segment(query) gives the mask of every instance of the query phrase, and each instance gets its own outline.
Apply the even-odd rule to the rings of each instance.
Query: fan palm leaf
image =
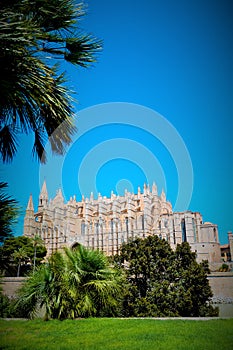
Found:
[[[106,257],[98,251],[89,250],[81,246],[74,250],[66,249],[62,252],[58,252],[51,257],[47,264],[35,269],[35,273],[31,274],[19,292],[20,299],[19,303],[27,303],[30,305],[34,304],[32,308],[31,315],[35,311],[36,305],[45,306],[46,310],[46,317],[62,319],[60,318],[66,318],[85,317],[99,315],[104,308],[112,308],[116,307],[116,300],[121,291],[121,285],[122,279],[118,272],[111,267]]]
[[[47,161],[44,151],[45,143],[49,140],[53,152],[57,154],[63,154],[67,145],[71,143],[72,135],[76,130],[74,126],[74,116],[71,97],[65,84],[64,75],[58,71],[59,65],[53,64],[62,59],[78,66],[87,67],[96,60],[96,54],[101,48],[101,43],[90,35],[80,33],[77,29],[79,18],[84,14],[82,5],[77,6],[73,0],[53,0],[49,1],[39,0],[25,0],[7,1],[3,0],[1,4],[0,13],[0,44],[1,48],[0,59],[0,73],[1,77],[0,86],[0,137],[2,141],[0,149],[0,153],[4,162],[12,160],[18,148],[16,136],[20,133],[34,133],[33,155],[43,162]]]

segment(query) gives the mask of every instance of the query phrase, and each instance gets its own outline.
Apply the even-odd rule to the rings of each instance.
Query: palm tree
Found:
[[[75,250],[71,250],[67,248],[62,252],[58,252],[51,256],[48,263],[36,268],[35,272],[30,276],[19,291],[19,303],[29,310],[31,316],[37,307],[45,307],[46,312],[45,319],[52,318],[60,319],[81,317],[96,316],[112,312],[117,305],[117,299],[120,294],[122,286],[122,277],[119,272],[109,265],[108,259],[101,252],[92,250],[80,246]]]
[[[65,252],[67,271],[69,271],[67,282],[67,289],[70,301],[70,305],[75,304],[75,309],[70,308],[70,317],[79,317],[98,316],[104,312],[108,313],[117,306],[117,298],[121,289],[122,276],[118,274],[116,270],[111,267],[107,258],[102,252],[88,249],[80,245],[73,251],[66,248]]]
[[[91,36],[78,31],[79,19],[84,13],[82,5],[76,5],[75,0],[2,0],[0,11],[0,45],[1,49],[0,60],[0,154],[4,162],[11,161],[17,150],[17,135],[22,132],[27,134],[32,132],[34,136],[33,154],[45,163],[44,146],[48,138],[53,152],[60,154],[64,153],[65,148],[71,141],[71,137],[75,130],[73,123],[73,111],[69,94],[65,82],[64,74],[58,73],[59,62],[65,61],[78,66],[87,67],[96,61],[95,55],[101,48],[101,43]]]
[[[7,238],[12,236],[12,223],[13,225],[18,214],[18,209],[16,200],[5,194],[4,191],[7,187],[7,183],[3,182],[0,182],[0,242],[2,242]]]
[[[13,259],[17,261],[18,262],[17,277],[21,276],[20,275],[20,271],[21,263],[27,258],[27,254],[25,250],[23,249],[25,248],[20,248],[12,254]]]

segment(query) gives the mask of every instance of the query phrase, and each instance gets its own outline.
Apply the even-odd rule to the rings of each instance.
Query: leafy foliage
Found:
[[[27,258],[28,260],[27,253],[23,247],[20,247],[22,248],[18,248],[20,249],[16,251],[12,254],[12,258],[17,262],[18,266],[17,273],[17,277],[21,276],[20,275],[20,271],[21,263],[24,262],[25,264],[26,260]]]
[[[35,255],[33,239],[23,236],[15,237],[6,239],[4,243],[0,248],[0,265],[1,273],[7,276],[15,276],[19,273],[18,269],[20,269],[20,275],[24,275],[32,269],[32,263]],[[41,244],[37,246],[37,253],[35,263],[38,264],[42,261],[46,254],[46,248]]]
[[[212,293],[208,281],[206,271],[206,264],[197,264],[195,253],[191,252],[189,244],[185,242],[177,246],[176,252],[173,252],[168,242],[160,239],[156,236],[150,236],[145,239],[137,239],[122,246],[121,255],[114,258],[126,271],[129,287],[125,294],[123,312],[125,316],[208,316],[217,314],[210,304]]]
[[[35,270],[36,263],[37,253],[37,248],[44,245],[44,241],[42,239],[39,235],[33,235],[35,236],[31,238],[34,250],[33,265],[33,270]]]
[[[0,44],[1,48],[0,61],[0,121],[0,153],[4,162],[11,161],[17,150],[17,134],[33,132],[34,136],[33,154],[43,162],[47,161],[44,151],[44,145],[48,138],[54,153],[63,154],[66,146],[71,142],[71,137],[75,130],[73,123],[73,111],[69,94],[65,82],[64,73],[59,72],[59,63],[63,61],[86,68],[95,61],[96,54],[101,48],[101,43],[90,35],[81,33],[78,29],[79,21],[84,14],[83,5],[76,5],[75,0],[2,0],[0,10]]]
[[[4,182],[0,182],[0,242],[2,242],[8,237],[12,236],[12,225],[15,221],[17,217],[19,211],[16,200],[5,194],[4,191],[6,189],[8,185]]]
[[[229,266],[225,263],[223,263],[219,269],[220,272],[228,272],[229,270]]]
[[[0,318],[22,317],[24,317],[25,316],[24,311],[16,307],[16,300],[14,299],[9,298],[8,296],[3,293],[2,282],[2,276],[0,276]]]
[[[26,311],[24,308],[20,308],[20,305],[17,306],[18,302],[17,304],[18,300],[16,299],[12,299],[2,293],[1,289],[0,291],[0,318],[25,318],[27,315]]]
[[[9,310],[10,308],[10,301],[8,297],[2,293],[2,290],[0,290],[0,318],[8,317],[10,314]]]
[[[110,267],[108,260],[101,252],[87,249],[82,246],[78,246],[75,250],[65,249],[62,253],[58,252],[51,256],[47,264],[44,264],[36,269],[34,273],[31,274],[22,287],[19,292],[19,304],[24,306],[28,311],[29,316],[33,316],[38,307],[45,307],[46,310],[45,319],[52,318],[59,319],[106,315],[113,315],[114,311],[117,307],[117,301],[121,291],[120,283],[122,279],[121,275],[117,270]]]

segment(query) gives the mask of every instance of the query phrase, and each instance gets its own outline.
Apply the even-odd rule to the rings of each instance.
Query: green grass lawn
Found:
[[[178,320],[129,319],[96,319],[88,319],[57,321],[56,320],[45,322],[41,320],[25,321],[10,321],[0,320],[0,349],[35,350],[55,350],[78,349],[83,350],[88,349],[109,350],[113,349],[122,350],[145,350],[154,349],[158,350],[165,349],[178,349],[190,350],[194,349],[203,350],[233,349],[233,319],[212,320],[208,321]]]

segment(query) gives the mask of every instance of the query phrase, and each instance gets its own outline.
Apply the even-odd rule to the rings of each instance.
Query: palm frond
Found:
[[[1,48],[0,61],[0,116],[4,123],[4,128],[2,135],[7,140],[1,144],[0,152],[4,161],[11,161],[18,147],[16,140],[16,134],[34,132],[35,142],[33,148],[33,155],[45,163],[46,156],[43,152],[46,139],[48,138],[53,152],[57,154],[64,154],[67,145],[71,144],[72,136],[76,130],[73,122],[74,116],[71,97],[65,85],[64,74],[60,75],[56,67],[49,64],[46,56],[49,55],[53,60],[62,59],[83,67],[87,67],[96,60],[95,55],[101,50],[101,42],[90,36],[79,33],[76,28],[80,17],[85,13],[82,5],[76,5],[73,0],[53,0],[49,1],[35,0],[1,1],[0,15],[0,44]]]
[[[8,185],[4,182],[0,182],[0,242],[3,242],[5,238],[10,237],[12,234],[12,226],[16,221],[19,211],[19,209],[17,205],[17,201],[4,193],[4,192]]]
[[[80,35],[75,38],[70,38],[66,40],[66,46],[65,59],[73,64],[76,64],[83,67],[87,67],[92,63],[96,62],[96,54],[102,50],[102,42],[95,39],[88,35]]]
[[[17,132],[16,132],[15,128],[10,125],[4,125],[0,130],[0,152],[3,162],[7,162],[12,161],[13,158],[16,153],[18,144],[17,141],[16,136]]]

